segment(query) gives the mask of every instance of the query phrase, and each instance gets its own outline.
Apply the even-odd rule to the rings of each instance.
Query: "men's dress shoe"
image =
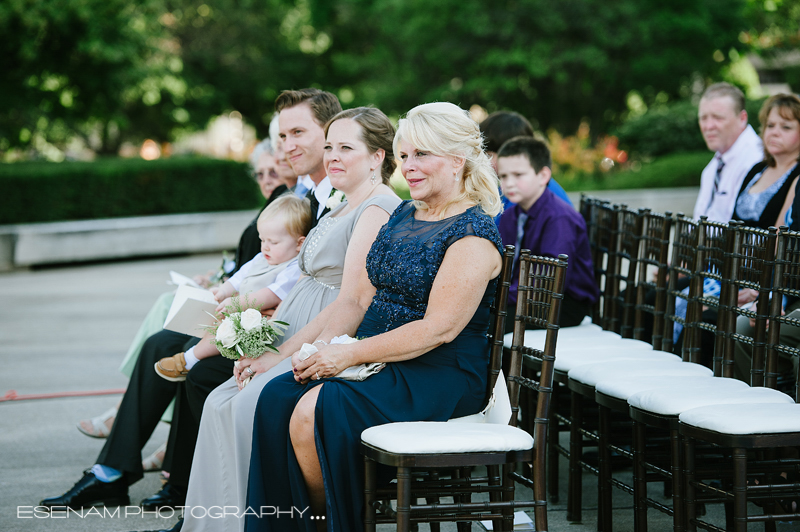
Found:
[[[186,496],[186,488],[177,487],[167,482],[158,493],[141,501],[140,506],[147,511],[154,511],[162,507],[175,507],[184,505]]]
[[[74,509],[102,504],[106,506],[115,506],[128,505],[130,502],[128,494],[128,485],[124,477],[109,483],[100,481],[90,470],[86,470],[83,477],[66,493],[58,497],[47,498],[39,502],[40,506],[53,507],[68,507]]]
[[[164,529],[156,531],[145,531],[148,532],[179,532],[182,528],[183,523],[184,519],[180,519],[171,529]]]
[[[177,382],[185,381],[189,371],[186,367],[186,364],[183,351],[170,357],[163,358],[155,363],[154,368],[157,374],[168,381]]]

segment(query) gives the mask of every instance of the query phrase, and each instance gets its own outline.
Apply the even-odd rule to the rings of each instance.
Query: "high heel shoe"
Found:
[[[77,427],[79,431],[88,436],[95,438],[107,438],[111,431],[117,412],[117,407],[113,407],[99,416],[86,420],[82,420],[77,423]],[[90,425],[91,429],[88,429],[83,425]],[[111,423],[107,423],[110,419]]]
[[[159,471],[162,467],[165,456],[166,449],[167,443],[165,442],[153,453],[142,461],[143,471],[146,472]]]

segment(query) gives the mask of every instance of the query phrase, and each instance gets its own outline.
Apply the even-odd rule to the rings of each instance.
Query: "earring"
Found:
[[[370,180],[371,180],[372,185],[374,185],[378,182],[377,181],[375,170],[373,170]]]
[[[459,181],[459,177],[457,172],[458,171],[454,172],[454,179],[457,183]]]

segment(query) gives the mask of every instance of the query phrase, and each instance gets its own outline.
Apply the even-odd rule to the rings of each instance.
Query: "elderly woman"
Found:
[[[478,126],[466,112],[447,102],[416,106],[401,122],[394,142],[413,200],[398,207],[377,237],[366,260],[369,280],[331,305],[327,324],[315,338],[320,351],[303,361],[297,353],[293,358],[293,373],[273,379],[262,391],[256,410],[247,507],[312,508],[300,517],[246,515],[245,530],[313,530],[315,522],[331,531],[361,531],[363,470],[358,448],[361,432],[368,427],[395,421],[441,421],[478,412],[483,402],[487,378],[489,310],[501,264],[501,242],[492,218],[501,209],[497,181],[484,150]],[[335,378],[345,368],[367,362],[387,362],[382,371],[360,382]],[[333,337],[345,334],[363,339],[353,345],[326,345]],[[311,516],[326,516],[326,520],[311,520]]]
[[[331,316],[327,309],[339,296],[356,290],[366,277],[366,257],[371,244],[400,201],[387,184],[396,166],[392,145],[394,127],[386,116],[378,109],[362,107],[343,111],[332,118],[325,128],[326,140],[323,163],[334,187],[345,193],[347,199],[334,207],[308,236],[299,256],[299,263],[304,274],[282,303],[274,318],[290,323],[279,354],[266,353],[257,359],[243,359],[239,364],[239,375],[254,377],[241,393],[234,378],[216,388],[208,397],[204,405],[190,477],[186,506],[202,508],[220,506],[244,512],[255,406],[262,388],[274,377],[291,371],[291,355],[306,341],[313,341]],[[237,514],[214,518],[190,510],[185,513],[183,532],[212,531],[238,532],[244,526]]]

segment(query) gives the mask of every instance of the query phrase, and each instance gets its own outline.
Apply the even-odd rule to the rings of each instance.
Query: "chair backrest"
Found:
[[[765,378],[765,384],[769,387],[776,387],[779,378],[778,367],[778,357],[780,353],[795,357],[800,357],[800,350],[797,345],[782,344],[780,340],[780,330],[782,326],[800,327],[800,321],[790,315],[782,315],[783,298],[787,298],[790,302],[800,299],[800,232],[789,231],[787,227],[781,227],[777,239],[777,247],[774,263],[773,283],[769,314],[769,326],[767,336],[767,356]],[[795,401],[800,403],[800,374],[795,374]]]
[[[604,329],[608,329],[610,316],[606,316],[606,310],[610,308],[611,288],[612,284],[609,279],[609,272],[613,270],[613,237],[616,226],[616,216],[613,206],[607,201],[596,200],[591,206],[591,221],[589,233],[589,241],[595,277],[595,283],[601,294],[593,308],[592,317],[594,324],[601,325]]]
[[[606,321],[608,329],[619,334],[624,338],[632,338],[633,334],[635,311],[637,266],[642,235],[643,219],[643,211],[635,211],[628,209],[626,205],[615,205],[616,221],[612,237],[612,250],[613,258],[611,262],[612,270],[608,272],[607,281],[610,286],[607,310],[608,317]]]
[[[718,333],[716,324],[705,322],[702,316],[704,309],[719,309],[723,281],[726,277],[725,265],[725,255],[731,253],[732,231],[727,224],[711,221],[702,216],[698,228],[697,251],[695,257],[695,264],[690,287],[689,300],[684,326],[685,328],[682,358],[686,361],[701,363],[703,359],[702,354],[701,332],[704,330],[716,335]],[[707,280],[717,284],[720,290],[720,295],[713,295],[706,292],[704,288]],[[713,354],[708,360],[713,360]]]
[[[520,279],[509,370],[509,393],[512,409],[510,424],[516,426],[519,407],[519,399],[520,385],[534,390],[537,394],[534,434],[535,444],[544,452],[546,437],[547,422],[552,391],[556,344],[559,327],[558,325],[568,258],[564,254],[555,259],[530,255],[528,250],[522,250],[520,257]],[[525,327],[547,329],[543,350],[525,346]],[[524,356],[540,360],[540,370],[538,382],[521,376]]]
[[[776,230],[773,226],[769,230],[747,227],[740,222],[730,222],[733,232],[730,253],[726,254],[726,271],[723,281],[717,325],[718,333],[714,356],[714,370],[717,375],[730,378],[734,376],[734,359],[735,345],[736,341],[752,346],[751,386],[764,386],[764,369],[766,350],[767,319],[776,245]],[[738,307],[738,294],[741,289],[751,289],[759,292],[755,312],[748,306]],[[755,319],[754,335],[750,336],[736,332],[736,323],[739,316]]]
[[[579,208],[579,212],[583,218],[585,222],[587,228],[587,232],[590,232],[591,224],[591,208],[593,203],[597,201],[596,199],[585,195],[586,194],[581,193],[580,197]]]
[[[515,247],[511,245],[506,245],[502,257],[502,270],[498,277],[494,300],[491,309],[492,320],[488,334],[490,345],[490,356],[488,386],[486,400],[490,397],[500,371],[502,364],[505,324],[507,319],[515,319],[507,316],[507,306],[509,289],[511,282]]]
[[[669,278],[667,292],[667,300],[665,308],[662,344],[662,350],[672,352],[674,347],[673,337],[674,325],[677,323],[684,327],[686,321],[685,317],[676,313],[676,299],[682,299],[688,302],[689,296],[684,294],[678,289],[679,279],[693,277],[697,253],[698,229],[698,224],[681,213],[677,213],[674,225],[674,234],[672,242],[672,255],[669,270]]]
[[[637,264],[639,269],[637,277],[635,316],[633,332],[633,337],[639,340],[643,339],[645,314],[651,314],[653,318],[652,344],[654,349],[658,350],[662,349],[662,344],[664,325],[664,316],[667,298],[666,293],[669,264],[668,257],[672,219],[672,213],[668,212],[664,214],[652,213],[648,208],[642,211],[642,227]],[[655,292],[655,300],[653,304],[648,304],[646,295],[651,291]],[[652,279],[649,268],[655,268],[655,279]]]

